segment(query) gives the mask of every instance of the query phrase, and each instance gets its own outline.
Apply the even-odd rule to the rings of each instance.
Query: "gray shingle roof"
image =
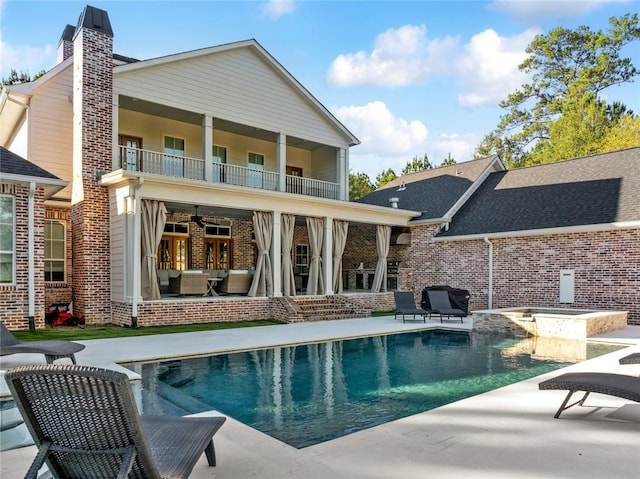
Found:
[[[497,158],[489,157],[483,159],[475,160],[444,167],[426,170],[400,177],[386,184],[383,187],[356,201],[363,203],[381,206],[392,207],[389,199],[393,197],[398,198],[398,208],[423,212],[419,217],[414,218],[415,221],[442,218],[468,189]],[[405,190],[397,191],[403,182],[405,186]]]
[[[0,174],[6,174],[29,177],[59,180],[59,178],[40,167],[1,146],[0,147]]]
[[[640,220],[640,147],[634,148],[553,163],[490,174],[487,179],[454,217],[447,231],[439,233],[436,237],[444,237],[502,233],[542,229],[605,224]]]

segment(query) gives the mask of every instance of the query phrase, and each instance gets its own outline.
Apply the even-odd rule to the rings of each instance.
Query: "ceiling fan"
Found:
[[[198,215],[198,205],[195,205],[195,215],[190,216],[190,220],[198,225],[199,227],[204,228],[205,224],[202,216]]]

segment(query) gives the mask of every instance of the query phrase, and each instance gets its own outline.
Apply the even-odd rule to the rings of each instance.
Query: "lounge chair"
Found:
[[[85,348],[85,345],[73,342],[60,340],[48,340],[20,342],[6,327],[4,323],[0,321],[0,356],[22,353],[29,353],[44,354],[47,363],[51,364],[54,361],[61,358],[70,358],[73,364],[76,364],[75,354]]]
[[[640,378],[631,376],[612,373],[592,372],[584,373],[566,373],[539,383],[539,390],[568,390],[569,392],[553,418],[558,418],[563,411],[575,405],[582,405],[590,393],[598,393],[631,400],[636,402],[640,402]],[[568,405],[567,404],[573,394],[578,391],[586,391],[582,399]]]
[[[128,377],[123,373],[86,366],[58,365],[30,365],[8,370],[5,377],[16,404],[38,448],[38,452],[25,478],[36,478],[39,470],[45,462],[54,477],[171,478],[187,478],[204,451],[209,465],[216,465],[213,437],[225,421],[226,417],[168,417],[139,415]]]
[[[426,317],[430,312],[416,306],[413,293],[411,292],[394,291],[395,311],[394,319],[397,319],[398,315],[402,315],[403,322],[405,322],[405,316],[413,316],[414,321],[417,316],[422,316],[423,322],[426,322]]]
[[[460,318],[461,323],[463,322],[463,318],[468,315],[463,310],[452,307],[449,297],[448,292],[443,290],[430,290],[427,292],[432,313],[440,315],[441,324],[445,315],[449,319],[452,317]]]
[[[633,353],[623,357],[619,359],[619,364],[623,365],[632,364],[640,364],[640,352],[636,352],[638,353]]]

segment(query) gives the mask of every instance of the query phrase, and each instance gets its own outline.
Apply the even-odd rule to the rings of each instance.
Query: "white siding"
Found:
[[[30,133],[31,137],[29,160],[53,174],[64,180],[72,181],[72,154],[73,131],[72,127],[73,107],[71,100],[73,80],[71,66],[61,72],[36,90],[31,101],[30,119],[31,123]],[[55,196],[58,198],[71,199],[71,183]]]
[[[117,89],[120,93],[146,100],[239,123],[339,147],[347,147],[348,140],[340,130],[303,95],[250,48],[246,47],[127,72],[117,73],[114,80]]]
[[[128,189],[127,188],[109,189],[110,217],[110,252],[111,274],[111,301],[124,302],[126,294],[125,289],[126,239],[126,220],[127,216],[122,210],[122,206]]]

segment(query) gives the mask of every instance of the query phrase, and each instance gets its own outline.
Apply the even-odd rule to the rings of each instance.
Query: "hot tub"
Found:
[[[516,333],[545,337],[557,337],[577,339],[585,339],[592,336],[612,331],[623,329],[627,326],[627,311],[589,310],[555,308],[519,307],[517,308],[509,308],[473,311],[474,329],[488,331],[505,330]]]

